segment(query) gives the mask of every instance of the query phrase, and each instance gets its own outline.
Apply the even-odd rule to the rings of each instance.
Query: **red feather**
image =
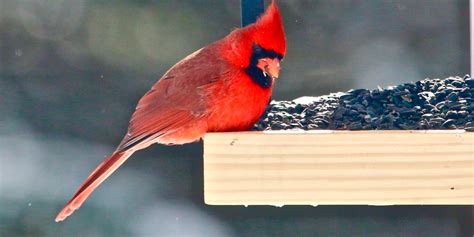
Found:
[[[95,189],[136,151],[147,147],[155,143],[168,144],[182,144],[196,141],[202,138],[206,132],[248,130],[259,118],[264,111],[272,93],[272,87],[264,88],[255,83],[244,70],[250,63],[253,45],[257,44],[267,50],[271,50],[283,56],[286,51],[285,37],[280,13],[274,1],[256,23],[240,29],[236,29],[224,38],[209,45],[193,53],[174,65],[140,100],[130,121],[128,131],[115,152],[98,166],[80,187],[71,199],[56,217],[56,221],[62,221],[80,207],[87,198]]]

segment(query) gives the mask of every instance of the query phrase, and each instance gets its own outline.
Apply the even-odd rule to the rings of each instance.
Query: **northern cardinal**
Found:
[[[270,99],[275,79],[279,76],[280,62],[286,51],[286,45],[284,31],[280,13],[274,0],[255,23],[235,30],[225,37],[200,49],[181,60],[165,73],[161,79],[140,99],[130,121],[127,133],[114,153],[105,160],[93,171],[76,192],[72,198],[58,214],[55,221],[62,221],[78,209],[91,193],[110,175],[136,151],[143,149],[155,143],[170,145],[188,143],[200,140],[207,132],[240,131],[250,129],[263,113]]]

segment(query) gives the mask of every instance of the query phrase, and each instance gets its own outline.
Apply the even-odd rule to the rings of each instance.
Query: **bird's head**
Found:
[[[262,86],[266,87],[271,86],[274,79],[279,77],[280,67],[280,63],[286,52],[286,43],[283,25],[279,10],[274,0],[273,0],[271,4],[255,23],[244,28],[244,30],[248,30],[252,45],[249,65],[247,66],[246,71],[253,79],[257,79],[259,84],[262,83]]]
[[[271,86],[275,78],[278,78],[280,70],[280,63],[286,52],[286,43],[283,25],[279,10],[274,0],[273,0],[264,13],[258,18],[256,22],[233,32],[226,38],[230,47],[226,47],[226,55],[231,62],[243,68],[248,75],[257,83],[266,89]]]

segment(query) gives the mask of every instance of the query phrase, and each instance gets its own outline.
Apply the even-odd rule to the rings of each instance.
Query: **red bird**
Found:
[[[100,164],[90,175],[79,188],[72,198],[58,214],[55,221],[62,221],[78,209],[91,193],[109,176],[135,152],[156,143],[169,145],[182,144],[198,141],[208,132],[241,131],[250,129],[263,113],[270,99],[275,78],[279,77],[280,61],[286,53],[286,45],[284,31],[280,13],[274,0],[265,12],[255,23],[233,31],[224,38],[196,51],[183,59],[166,72],[162,78],[141,98],[129,123],[128,131],[115,152]]]

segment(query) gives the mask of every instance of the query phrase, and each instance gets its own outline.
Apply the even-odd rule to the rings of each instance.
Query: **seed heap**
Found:
[[[353,89],[343,93],[338,93],[317,97],[306,97],[291,101],[272,101],[258,123],[254,125],[254,130],[267,130],[300,129],[309,130],[322,129],[360,130],[383,129],[464,129],[468,131],[474,131],[474,79],[467,75],[463,78],[457,77],[451,77],[444,79],[427,79],[415,82],[371,90],[363,89]]]

